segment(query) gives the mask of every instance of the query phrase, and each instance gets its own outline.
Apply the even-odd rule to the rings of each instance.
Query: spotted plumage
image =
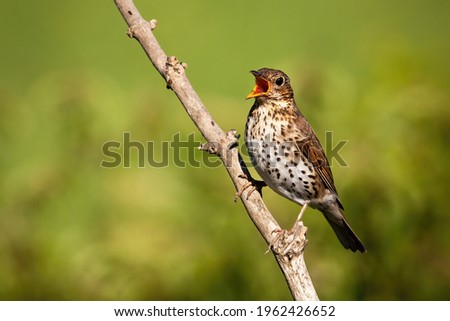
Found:
[[[254,89],[246,98],[255,98],[255,102],[249,112],[245,132],[245,142],[255,169],[267,185],[277,193],[304,207],[309,206],[322,212],[344,247],[353,251],[366,252],[365,247],[350,227],[342,213],[343,207],[334,184],[333,176],[323,149],[313,130],[296,105],[289,77],[281,71],[267,68],[263,68],[257,71],[250,71],[255,76],[256,82]]]

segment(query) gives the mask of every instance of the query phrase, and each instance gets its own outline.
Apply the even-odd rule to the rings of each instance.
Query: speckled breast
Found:
[[[295,141],[284,134],[289,125],[287,120],[279,117],[275,119],[268,109],[262,108],[257,108],[250,113],[247,121],[245,135],[245,142],[253,165],[258,173],[268,186],[281,195],[297,203],[303,205],[305,200],[314,202],[318,191],[316,184],[316,173],[313,167],[305,156],[301,152]]]

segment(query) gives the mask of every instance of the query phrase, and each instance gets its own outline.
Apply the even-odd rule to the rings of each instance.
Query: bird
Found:
[[[268,187],[282,196],[302,206],[301,210],[296,223],[300,221],[307,207],[319,210],[326,219],[344,248],[364,253],[367,249],[352,229],[343,214],[343,206],[337,192],[330,166],[322,146],[311,126],[297,106],[289,78],[283,71],[269,68],[262,68],[258,70],[250,70],[255,78],[254,88],[245,99],[256,99],[249,112],[245,127],[245,142],[253,167]]]

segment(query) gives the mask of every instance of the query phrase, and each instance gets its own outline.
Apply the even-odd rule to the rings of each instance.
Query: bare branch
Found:
[[[242,191],[251,178],[249,173],[237,150],[237,139],[235,129],[225,133],[214,120],[203,104],[187,78],[185,72],[186,64],[181,63],[173,56],[168,57],[161,48],[153,34],[152,30],[156,27],[156,20],[146,21],[141,16],[131,0],[115,0],[116,5],[129,26],[128,35],[139,42],[154,66],[165,80],[168,88],[172,89],[207,142],[198,148],[220,157],[237,191]],[[289,233],[283,233],[282,237],[274,238],[274,231],[281,231],[280,227],[265,205],[259,193],[250,193],[250,189],[246,189],[239,195],[249,216],[271,249],[285,277],[294,300],[319,300],[306,267],[303,256],[303,250],[307,242],[305,235],[307,229],[303,225],[300,235],[294,239]]]

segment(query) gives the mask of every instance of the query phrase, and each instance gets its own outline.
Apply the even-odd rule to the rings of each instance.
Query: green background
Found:
[[[202,139],[172,92],[153,68],[137,42],[126,37],[126,25],[112,1],[6,1],[0,12],[0,268],[0,300],[290,300],[290,294],[272,255],[263,255],[267,248],[240,203],[233,203],[235,191],[223,167],[204,165],[215,160],[195,149]],[[349,221],[369,250],[363,255],[344,250],[320,213],[309,209],[303,219],[309,230],[305,259],[320,299],[328,300],[450,300],[450,279],[449,158],[450,154],[449,1],[205,1],[135,1],[145,19],[156,18],[159,23],[155,33],[165,51],[188,64],[187,74],[203,101],[222,129],[236,128],[241,135],[252,101],[243,100],[255,83],[248,70],[263,67],[279,68],[290,75],[298,103],[324,145],[325,131],[333,131],[333,146],[342,140],[349,141],[340,152],[348,167],[333,162],[334,177]],[[123,142],[123,134],[130,133],[132,141],[154,142],[154,160],[168,159],[168,166],[158,168],[147,164],[140,169],[137,148],[131,150],[130,167],[103,168],[100,163],[112,160],[101,153],[105,141]],[[264,201],[282,226],[290,229],[300,208],[265,188]],[[180,159],[194,158],[203,164],[199,166],[176,164],[174,151],[162,149],[177,133],[182,140],[195,136],[179,154]]]

